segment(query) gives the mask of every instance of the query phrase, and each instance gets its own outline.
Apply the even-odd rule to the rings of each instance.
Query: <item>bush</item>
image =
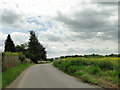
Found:
[[[76,74],[74,75],[80,78],[84,73],[85,75],[85,72],[81,70],[77,70],[74,74]]]
[[[85,82],[90,82],[90,78],[91,78],[89,75],[85,74],[84,73],[81,77],[81,79]]]
[[[25,59],[25,55],[21,53],[19,54],[19,58],[21,61],[22,63]]]
[[[70,65],[70,62],[65,61],[61,60],[58,60],[54,62],[54,66],[58,67],[60,70],[67,71],[67,69]]]
[[[71,67],[71,62],[65,61],[63,61],[61,65],[61,69],[62,67],[63,71],[67,71],[67,69],[70,65]]]
[[[101,69],[97,66],[90,65],[92,66],[88,66],[86,69],[86,71],[87,71],[91,74],[95,75],[99,75],[97,74],[101,75]]]
[[[56,60],[57,61],[54,61],[53,65],[56,67],[60,67],[58,66],[62,63],[61,62],[60,60]]]
[[[78,70],[81,68],[78,66],[71,66],[67,68],[67,73],[71,74],[72,75]]]
[[[114,64],[112,63],[108,60],[104,60],[100,62],[99,62],[98,66],[103,70],[114,70],[115,68],[114,69]]]

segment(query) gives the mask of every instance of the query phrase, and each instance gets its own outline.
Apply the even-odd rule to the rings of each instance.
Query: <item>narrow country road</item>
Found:
[[[6,88],[98,88],[95,86],[89,85],[85,83],[83,83],[75,78],[64,73],[58,70],[51,65],[53,64],[37,64],[39,65],[34,65],[25,70],[13,83]]]

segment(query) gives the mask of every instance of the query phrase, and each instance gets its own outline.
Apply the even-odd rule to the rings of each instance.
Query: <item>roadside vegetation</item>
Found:
[[[2,72],[2,88],[4,88],[8,85],[14,80],[15,80],[17,76],[19,76],[21,72],[31,65],[35,65],[32,63],[22,63],[18,65],[19,66],[13,67],[12,68],[5,70],[7,71]]]
[[[21,72],[31,65],[38,64],[38,61],[47,61],[46,57],[46,53],[47,53],[45,49],[42,44],[38,41],[37,37],[34,31],[30,31],[30,37],[29,42],[25,44],[17,45],[15,47],[15,45],[10,35],[11,34],[8,34],[7,39],[6,38],[5,43],[4,52],[2,52],[2,62],[1,61],[0,63],[2,63],[2,84],[2,88],[4,88],[9,85],[12,81],[16,79],[16,77],[20,75]],[[49,63],[49,62],[50,61],[46,62]]]
[[[54,60],[53,65],[54,66],[66,73],[70,75],[74,76],[83,81],[88,83],[98,85],[105,88],[118,88],[118,78],[119,80],[118,76],[119,72],[118,64],[119,58],[116,56],[112,57],[100,56],[102,57],[91,56],[87,57],[83,56],[81,57],[66,57],[66,58],[64,57]]]
[[[38,64],[38,61],[41,60],[46,61],[47,60],[46,57],[47,51],[46,51],[44,46],[41,44],[37,38],[37,37],[34,31],[30,31],[30,37],[28,43],[23,44],[19,45],[17,45],[15,46],[14,42],[11,37],[10,34],[8,34],[7,39],[5,41],[5,46],[4,51],[6,54],[7,55],[11,55],[11,53],[12,51],[12,54],[17,55],[15,54],[20,53],[22,54],[18,54],[22,56],[24,55],[25,56],[21,58],[25,58],[24,57],[31,59],[32,61],[33,62],[37,64]]]

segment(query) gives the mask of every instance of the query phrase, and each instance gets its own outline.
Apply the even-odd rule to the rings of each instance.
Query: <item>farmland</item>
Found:
[[[117,57],[86,57],[88,58],[84,57],[69,57],[65,58],[61,58],[54,60],[53,65],[54,66],[66,73],[72,76],[74,76],[79,79],[83,81],[84,82],[90,83],[91,84],[98,85],[105,88],[118,88],[118,77],[119,71],[118,73],[119,69],[118,66],[119,58]]]

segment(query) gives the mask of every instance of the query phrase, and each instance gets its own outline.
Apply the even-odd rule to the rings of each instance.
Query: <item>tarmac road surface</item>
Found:
[[[91,85],[89,85],[80,81],[81,80],[78,80],[75,78],[66,74],[59,70],[53,67],[51,63],[49,64],[40,64],[34,65],[28,68],[23,72],[22,73],[15,81],[10,84],[7,88],[98,88],[98,87]]]

